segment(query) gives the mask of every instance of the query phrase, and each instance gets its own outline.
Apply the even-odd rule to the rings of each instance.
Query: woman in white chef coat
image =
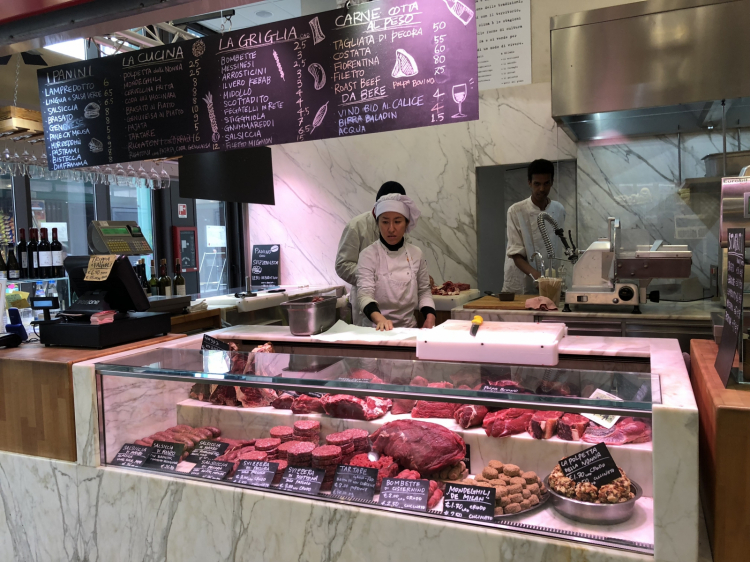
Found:
[[[431,293],[427,265],[419,248],[404,241],[404,235],[414,229],[421,213],[411,199],[402,194],[390,194],[382,197],[377,201],[373,211],[380,233],[380,238],[361,252],[358,262],[357,281],[358,305],[363,314],[360,324],[364,326],[375,327],[379,330],[390,330],[396,327],[417,327],[413,311],[420,309],[425,319],[423,328],[433,328],[436,320],[434,304]]]

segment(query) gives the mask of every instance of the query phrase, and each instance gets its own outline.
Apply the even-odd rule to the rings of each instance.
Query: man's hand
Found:
[[[429,313],[428,315],[427,313],[425,320],[423,324],[422,329],[431,329],[435,327],[436,319],[435,315],[431,313]]]
[[[526,275],[531,275],[534,279],[538,279],[541,277],[541,273],[532,266],[530,264],[525,257],[517,254],[512,256],[511,256],[517,268],[522,271]]]
[[[376,326],[377,331],[389,331],[393,330],[393,323],[389,320],[383,315],[379,312],[373,312],[371,315],[371,320]]]

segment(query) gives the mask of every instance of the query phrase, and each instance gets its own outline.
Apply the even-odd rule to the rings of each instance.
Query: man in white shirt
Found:
[[[356,285],[357,281],[357,265],[361,251],[380,239],[380,232],[371,209],[370,210],[355,217],[348,223],[343,232],[340,240],[335,265],[335,270],[338,276],[351,286],[349,301],[352,305],[352,320],[354,325],[359,325],[363,316],[357,305]],[[393,181],[388,181],[381,186],[376,197],[376,202],[384,195],[396,193],[406,195],[405,190],[400,183]]]
[[[547,253],[537,222],[538,215],[543,211],[547,213],[563,228],[566,214],[563,206],[559,202],[550,200],[549,196],[554,180],[554,165],[546,160],[536,160],[528,166],[528,181],[532,196],[509,207],[507,218],[507,242],[504,272],[504,282],[503,291],[513,292],[517,294],[532,294],[538,292],[532,280],[539,278],[542,273],[536,269],[536,264],[529,261],[535,252],[539,252],[546,261]],[[560,241],[549,225],[547,232],[555,250],[555,256],[561,257]],[[545,261],[545,267],[549,268],[553,266]]]

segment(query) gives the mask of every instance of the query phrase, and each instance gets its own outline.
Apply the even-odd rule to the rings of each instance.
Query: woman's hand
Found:
[[[428,315],[427,313],[425,320],[423,324],[422,329],[431,329],[435,327],[436,320],[436,316],[434,314],[430,313]]]
[[[389,331],[393,330],[393,323],[389,320],[383,315],[379,312],[375,312],[371,314],[371,321],[375,324],[378,331]]]

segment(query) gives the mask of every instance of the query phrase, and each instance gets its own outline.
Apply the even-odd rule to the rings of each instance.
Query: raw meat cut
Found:
[[[447,281],[440,287],[431,286],[431,291],[433,295],[441,295],[445,296],[454,295],[459,295],[461,291],[466,291],[470,290],[470,285],[461,283],[454,283],[450,281]]]
[[[529,434],[536,439],[551,439],[556,433],[558,420],[563,416],[563,412],[559,411],[537,411],[530,420],[528,427]]]
[[[652,435],[652,431],[650,423],[641,419],[630,417],[626,417],[619,420],[612,428],[608,429],[592,422],[585,432],[582,438],[584,442],[595,444],[604,443],[607,445],[621,445],[629,443],[641,443],[651,441]]]
[[[189,398],[202,401],[209,401],[211,393],[209,384],[197,383],[192,386],[189,394]]]
[[[528,425],[535,412],[527,409],[510,408],[487,414],[483,421],[483,427],[487,435],[493,437],[503,437],[521,433],[527,430]]]
[[[348,465],[370,468],[374,468],[378,470],[378,475],[376,481],[375,491],[379,493],[383,478],[394,477],[399,471],[399,467],[392,457],[383,455],[376,461],[371,461],[366,453],[356,455],[349,461]]]
[[[391,406],[391,400],[374,397],[368,397],[364,399],[349,395],[325,395],[321,401],[326,414],[338,418],[364,420],[370,421],[382,417],[387,413]]]
[[[416,403],[410,415],[414,418],[453,418],[455,411],[459,404],[447,402],[427,401],[421,400]],[[426,386],[436,388],[453,388],[453,384],[449,382],[437,382],[435,383],[430,383]]]
[[[230,373],[235,374],[244,374],[247,366],[247,355],[244,353],[239,353],[237,345],[233,342],[229,342],[230,369]]]
[[[350,374],[347,378],[354,379],[366,380],[374,384],[384,384],[383,379],[363,369],[358,369]]]
[[[236,391],[234,386],[218,385],[210,397],[210,402],[217,405],[238,406],[241,404],[237,399]]]
[[[413,410],[417,400],[399,399],[393,401],[393,406],[391,412],[393,415],[409,413]],[[428,386],[429,381],[423,377],[417,376],[410,381],[409,386]]]
[[[442,426],[432,423],[408,419],[404,419],[391,422],[385,424],[371,435],[373,449],[378,452],[392,457],[405,468],[418,471],[423,474],[435,472],[445,467],[454,465],[464,459],[466,451],[465,443],[461,437]]]
[[[325,412],[320,398],[315,397],[303,394],[293,401],[291,409],[294,414],[324,413]]]
[[[236,391],[237,397],[244,408],[251,408],[264,407],[269,405],[278,397],[275,391],[271,389],[262,388],[242,387],[237,386]]]
[[[298,396],[297,393],[283,392],[280,396],[271,403],[271,406],[277,409],[291,409],[293,402]]]
[[[454,411],[454,418],[460,426],[466,429],[476,426],[480,426],[488,413],[488,409],[486,407],[477,405],[461,405]]]
[[[570,441],[580,441],[590,422],[590,420],[580,415],[567,413],[563,415],[561,419],[558,422],[558,429],[557,433],[559,438]]]

